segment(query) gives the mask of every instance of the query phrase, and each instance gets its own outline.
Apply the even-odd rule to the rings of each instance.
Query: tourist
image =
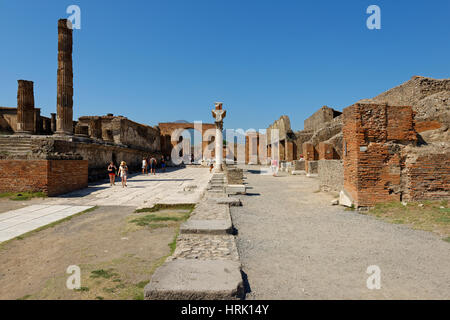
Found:
[[[166,165],[164,156],[162,156],[161,159],[161,167],[163,172],[165,172]]]
[[[211,173],[214,167],[214,165],[212,161],[209,166],[210,170],[210,174]]]
[[[127,187],[127,178],[128,168],[125,161],[122,161],[119,168],[118,174],[120,175],[122,182],[122,187]]]
[[[194,154],[191,154],[191,164],[195,163],[194,162]]]
[[[147,167],[147,161],[145,157],[144,157],[142,161],[142,174],[148,174]]]
[[[150,174],[152,174],[152,172],[155,176],[156,175],[155,171],[156,171],[157,160],[153,157],[151,157],[150,162]]]
[[[274,177],[276,177],[278,170],[278,161],[276,159],[272,159],[271,162],[271,166],[272,172]]]
[[[111,161],[109,165],[107,171],[108,169],[109,180],[110,178],[110,184],[111,186],[115,185],[115,179],[117,168],[112,161]]]

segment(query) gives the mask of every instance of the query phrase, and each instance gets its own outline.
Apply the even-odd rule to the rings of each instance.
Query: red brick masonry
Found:
[[[40,191],[45,192],[48,196],[53,196],[84,188],[88,186],[88,160],[0,160],[0,171],[2,175],[0,186],[0,192],[21,192],[30,191],[35,192]]]

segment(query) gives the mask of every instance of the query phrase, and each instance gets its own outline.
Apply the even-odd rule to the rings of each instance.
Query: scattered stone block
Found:
[[[353,202],[348,194],[343,190],[340,191],[339,200],[339,204],[343,206],[350,207],[353,205]]]
[[[339,205],[339,199],[335,199],[331,201],[331,205]]]
[[[245,185],[235,185],[229,184],[231,185],[227,185],[226,189],[226,193],[231,194],[244,194],[246,193],[246,189]]]
[[[190,219],[183,223],[180,227],[180,233],[183,234],[191,233],[196,234],[212,234],[216,235],[223,234],[228,234],[232,232],[232,224],[231,219],[222,219],[200,220]]]
[[[178,259],[166,263],[156,270],[149,283],[144,289],[145,300],[198,300],[202,299],[213,300],[240,299],[244,294],[244,289],[240,266],[239,262],[227,260],[206,260]]]

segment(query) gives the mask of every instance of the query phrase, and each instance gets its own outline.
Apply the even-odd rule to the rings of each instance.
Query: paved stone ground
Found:
[[[318,192],[318,179],[301,176],[288,176],[282,172],[280,177],[274,177],[246,172],[249,195],[240,197],[244,207],[231,207],[233,222],[238,231],[237,244],[243,270],[247,275],[251,292],[247,294],[246,299],[450,299],[450,245],[431,233],[412,229],[406,226],[390,224],[352,211],[346,211],[341,207],[329,205],[334,195]],[[365,282],[369,276],[366,272],[369,265],[378,265],[381,270],[381,290],[368,290]],[[248,167],[253,171],[256,167]]]
[[[30,231],[75,214],[95,206],[121,206],[150,207],[157,203],[167,203],[171,204],[182,203],[197,203],[205,190],[211,175],[207,168],[190,167],[177,170],[170,168],[165,172],[152,175],[133,174],[128,179],[128,187],[122,188],[120,181],[116,181],[116,185],[112,187],[108,182],[91,185],[87,188],[56,197],[49,198],[43,201],[38,205],[33,205],[10,211],[0,213],[0,242],[8,240]]]

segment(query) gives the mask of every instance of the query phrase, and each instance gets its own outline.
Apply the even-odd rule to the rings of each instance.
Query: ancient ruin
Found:
[[[72,44],[73,40],[72,29],[68,27],[69,23],[67,19],[60,19],[58,22],[58,60],[57,83],[57,108],[56,131],[57,134],[66,135],[73,135],[73,73],[72,62]]]

